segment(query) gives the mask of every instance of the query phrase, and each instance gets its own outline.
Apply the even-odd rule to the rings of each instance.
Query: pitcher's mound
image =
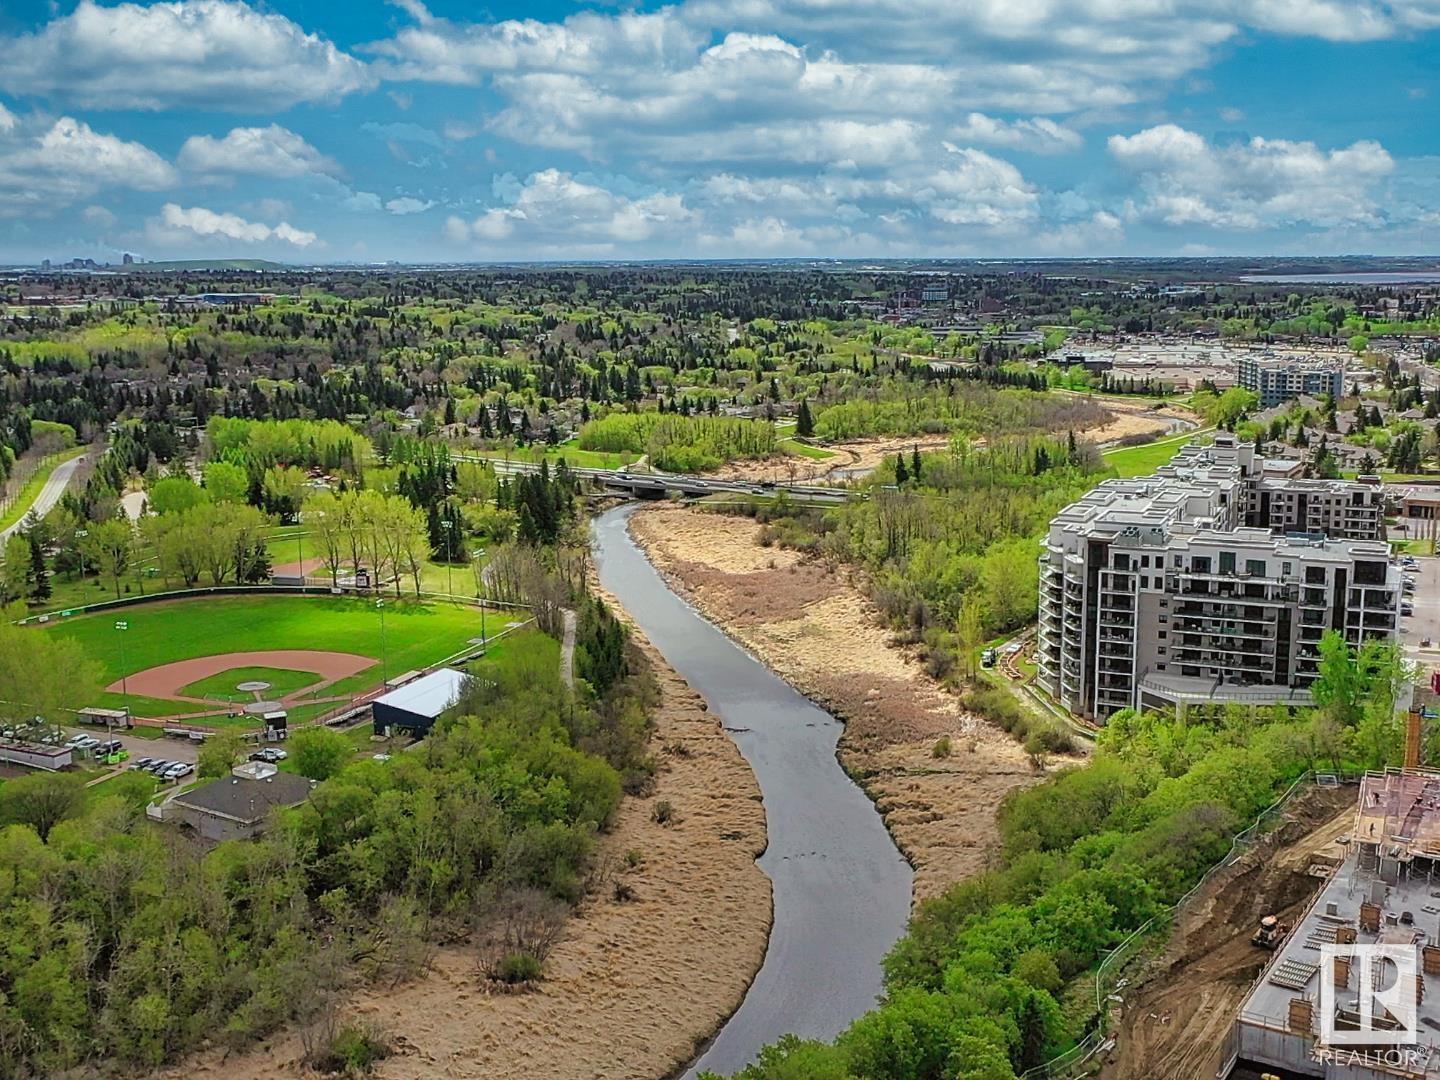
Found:
[[[374,659],[356,654],[314,650],[272,650],[268,651],[238,652],[189,659],[152,667],[128,676],[109,685],[106,690],[117,693],[125,689],[135,695],[167,699],[187,699],[180,691],[196,682],[233,669],[267,667],[317,673],[327,683],[354,675],[375,665]]]

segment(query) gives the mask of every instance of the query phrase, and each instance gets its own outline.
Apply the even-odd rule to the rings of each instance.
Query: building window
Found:
[[[1264,560],[1257,560],[1251,559],[1246,561],[1246,573],[1255,576],[1264,576],[1267,568]]]
[[[1234,552],[1222,552],[1219,557],[1219,571],[1223,574],[1235,572],[1236,564],[1236,557]]]

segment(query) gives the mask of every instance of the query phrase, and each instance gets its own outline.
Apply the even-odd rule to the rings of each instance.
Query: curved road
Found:
[[[755,772],[764,801],[769,844],[758,864],[774,883],[774,919],[764,962],[740,1007],[694,1063],[687,1077],[703,1068],[729,1075],[752,1061],[761,1048],[790,1032],[806,1038],[831,1038],[873,1005],[882,988],[881,959],[904,931],[911,899],[912,871],[894,845],[872,803],[839,767],[835,752],[842,725],[779,678],[673,593],[627,533],[630,506],[609,510],[592,523],[592,539],[600,582],[614,593],[663,656],[707,702]]]
[[[50,511],[60,500],[83,456],[79,455],[59,464],[47,479],[38,495],[31,505],[22,512],[15,523],[4,530],[0,530],[0,547],[4,544],[12,534],[19,530],[30,513],[34,511],[42,517]]]

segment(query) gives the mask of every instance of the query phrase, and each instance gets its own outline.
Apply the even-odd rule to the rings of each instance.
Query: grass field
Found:
[[[263,649],[308,649],[346,652],[376,658],[376,665],[337,685],[331,694],[362,691],[382,681],[382,651],[385,677],[431,665],[461,650],[481,632],[478,611],[465,606],[385,600],[383,651],[380,616],[370,599],[260,595],[176,600],[71,618],[37,627],[33,632],[59,634],[77,641],[102,667],[103,685],[158,665],[194,657]],[[170,716],[199,710],[191,703],[130,697],[130,706],[137,715]],[[106,692],[93,704],[115,708],[125,706],[122,694]],[[228,672],[204,682],[225,682],[232,686],[245,678],[244,673]],[[502,628],[504,617],[492,612],[488,628],[492,634]],[[117,619],[128,623],[128,631],[115,630]],[[324,707],[305,706],[318,712]]]
[[[1115,469],[1118,476],[1122,478],[1147,475],[1171,461],[1180,448],[1193,440],[1195,433],[1191,432],[1178,436],[1174,436],[1141,445],[1118,448],[1102,451],[1105,463]]]
[[[180,690],[185,696],[211,698],[221,701],[234,700],[244,702],[251,700],[252,695],[236,690],[237,684],[245,682],[262,681],[270,684],[270,688],[262,695],[268,699],[279,699],[321,681],[321,676],[314,672],[300,670],[265,667],[246,667],[232,669],[187,685]]]

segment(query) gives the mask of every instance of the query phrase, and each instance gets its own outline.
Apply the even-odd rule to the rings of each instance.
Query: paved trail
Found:
[[[564,627],[561,656],[561,676],[567,686],[573,689],[574,681],[574,654],[576,635],[576,624],[577,618],[574,610],[566,609],[563,613]]]
[[[61,463],[48,478],[31,506],[21,513],[15,524],[0,531],[0,546],[21,527],[32,510],[42,517],[59,502],[75,470],[83,459],[83,455]]]

